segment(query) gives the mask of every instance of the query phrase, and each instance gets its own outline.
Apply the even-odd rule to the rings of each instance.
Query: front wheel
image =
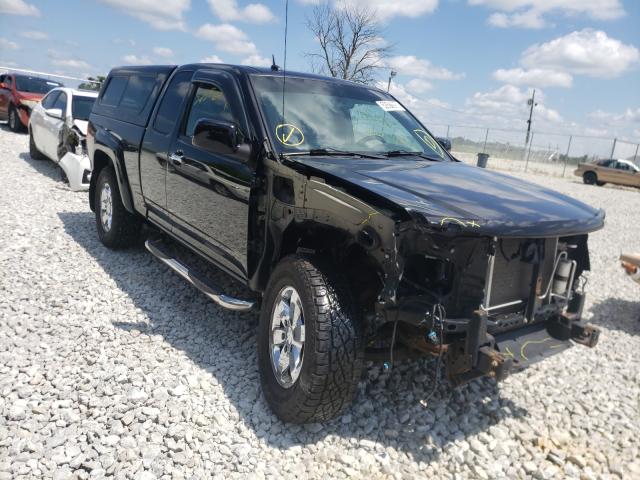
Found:
[[[133,246],[138,242],[141,223],[140,219],[126,210],[122,202],[116,175],[113,167],[107,167],[100,170],[95,192],[95,216],[98,235],[102,243],[110,249],[119,249]]]
[[[9,127],[11,131],[16,132],[20,132],[22,129],[22,123],[15,108],[12,104],[9,109],[8,122]]]
[[[42,152],[38,149],[35,143],[33,136],[33,132],[29,131],[29,153],[31,158],[37,160],[42,160],[46,159],[46,158]]]
[[[585,184],[592,185],[596,184],[597,180],[597,175],[593,172],[585,172],[583,176],[583,181]]]
[[[317,260],[293,255],[281,261],[274,271],[265,292],[260,319],[258,339],[258,353],[261,382],[266,401],[277,416],[284,422],[305,423],[325,421],[338,415],[351,403],[356,391],[363,364],[363,345],[361,327],[358,313],[349,293],[332,267]]]

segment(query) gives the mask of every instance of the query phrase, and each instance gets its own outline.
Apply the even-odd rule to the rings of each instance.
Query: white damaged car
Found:
[[[69,88],[55,88],[48,93],[39,104],[34,107],[29,120],[29,152],[31,157],[35,159],[42,159],[49,158],[60,166],[66,175],[70,187],[73,191],[88,189],[90,181],[91,167],[86,151],[86,137],[89,116],[98,93],[89,91],[76,90]]]

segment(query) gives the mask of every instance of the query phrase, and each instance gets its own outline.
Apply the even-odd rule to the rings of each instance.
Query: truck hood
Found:
[[[577,200],[549,189],[507,175],[457,162],[437,162],[418,160],[408,157],[380,160],[327,157],[289,157],[295,162],[340,180],[356,185],[391,201],[413,215],[417,214],[434,226],[442,229],[494,236],[559,236],[591,232],[600,229],[604,223],[604,211],[595,209]]]

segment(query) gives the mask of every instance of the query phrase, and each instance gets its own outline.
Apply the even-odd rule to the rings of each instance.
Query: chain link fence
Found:
[[[478,152],[489,154],[489,167],[504,170],[519,172],[531,172],[564,177],[571,175],[579,163],[609,158],[630,160],[640,167],[640,144],[617,139],[583,135],[571,135],[537,131],[532,131],[527,140],[525,131],[496,128],[443,124],[429,124],[430,129],[435,136],[449,139],[453,156],[465,162],[475,164]]]

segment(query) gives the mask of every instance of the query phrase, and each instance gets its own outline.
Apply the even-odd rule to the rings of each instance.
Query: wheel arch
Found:
[[[128,185],[126,173],[120,163],[114,160],[113,155],[105,149],[96,146],[93,156],[91,177],[89,191],[90,210],[95,211],[95,191],[98,178],[101,170],[109,166],[113,167],[115,171],[118,184],[123,205],[128,212],[134,213],[132,197]]]

